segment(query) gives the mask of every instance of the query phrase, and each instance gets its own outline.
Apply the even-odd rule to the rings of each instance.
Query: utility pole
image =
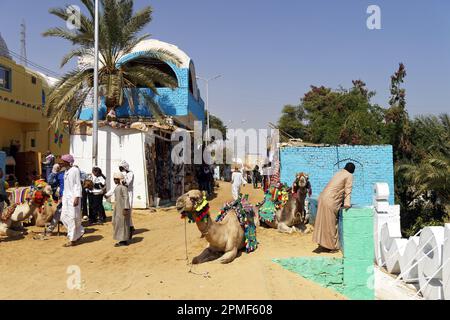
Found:
[[[20,23],[21,30],[20,34],[21,50],[20,55],[21,55],[20,59],[21,63],[23,66],[27,66],[27,59],[26,40],[26,26],[25,21],[23,18],[21,25]]]
[[[93,166],[98,166],[98,78],[99,60],[98,62],[99,54],[98,52],[99,50],[99,0],[95,0],[95,33],[94,38],[95,36],[94,61],[94,95],[93,118],[93,125],[92,154]]]
[[[223,75],[218,75],[214,77],[208,79],[200,77],[197,77],[197,79],[205,81],[206,85],[206,104],[207,120],[206,139],[207,140],[206,143],[207,147],[209,145],[210,135],[210,121],[209,102],[209,82],[213,80],[215,80],[221,77]]]

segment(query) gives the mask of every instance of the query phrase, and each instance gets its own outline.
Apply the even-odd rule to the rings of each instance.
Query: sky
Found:
[[[145,29],[153,38],[175,44],[194,60],[198,76],[204,77],[223,76],[210,83],[210,111],[221,118],[229,128],[266,128],[269,122],[277,122],[284,104],[298,104],[311,85],[333,87],[350,87],[352,79],[360,79],[366,82],[368,88],[378,93],[372,100],[384,107],[388,106],[390,78],[402,61],[406,66],[407,109],[411,115],[448,113],[450,100],[450,1],[446,0],[278,0],[135,0],[136,9],[150,4],[154,10],[152,23]],[[11,50],[20,54],[20,22],[25,19],[27,27],[27,52],[29,60],[61,73],[69,70],[58,68],[62,58],[71,45],[62,39],[42,38],[42,32],[51,27],[65,25],[57,18],[47,13],[49,8],[66,4],[80,4],[79,0],[0,0],[0,32]],[[366,22],[370,15],[366,12],[369,5],[378,5],[381,11],[381,30],[368,30]],[[199,82],[203,99],[206,100],[205,85]]]

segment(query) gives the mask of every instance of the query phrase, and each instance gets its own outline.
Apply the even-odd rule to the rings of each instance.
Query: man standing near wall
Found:
[[[319,197],[318,202],[318,208],[313,237],[313,241],[320,245],[315,252],[328,251],[334,251],[340,249],[337,221],[338,221],[338,214],[341,207],[348,209],[351,207],[351,196],[353,181],[353,174],[355,171],[355,165],[352,163],[347,163],[345,168],[336,173],[322,192]]]

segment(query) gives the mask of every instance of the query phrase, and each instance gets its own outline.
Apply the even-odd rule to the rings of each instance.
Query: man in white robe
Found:
[[[241,186],[247,184],[247,182],[244,178],[242,173],[236,166],[235,171],[235,173],[234,171],[231,178],[232,186],[232,195],[234,200],[237,200],[240,194],[240,192]]]
[[[124,175],[126,184],[128,188],[128,192],[130,205],[130,214],[131,234],[135,231],[134,224],[132,218],[133,201],[134,189],[133,187],[134,183],[134,174],[131,170],[130,172],[130,168],[129,164],[125,161],[122,161],[119,165],[119,169],[122,174]]]
[[[62,201],[61,221],[67,229],[67,235],[69,242],[63,246],[67,247],[75,246],[84,234],[84,229],[82,226],[81,199],[82,195],[81,174],[79,168],[73,165],[74,159],[72,155],[65,155],[61,158],[63,161],[63,166],[67,168],[64,177],[64,191]]]

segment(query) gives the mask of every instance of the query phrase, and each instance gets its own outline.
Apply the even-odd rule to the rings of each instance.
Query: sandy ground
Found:
[[[61,247],[66,241],[64,236],[53,236],[43,240],[34,239],[42,229],[30,228],[24,239],[0,240],[0,300],[9,299],[224,299],[345,299],[341,295],[318,285],[284,269],[270,260],[276,258],[307,256],[314,256],[313,250],[317,247],[311,241],[312,235],[290,234],[280,234],[276,230],[259,228],[257,235],[260,245],[256,252],[249,254],[243,253],[231,264],[223,265],[216,262],[190,267],[186,262],[185,223],[174,209],[161,209],[154,213],[147,211],[135,211],[133,218],[138,233],[129,247],[115,249],[112,237],[112,227],[110,223],[87,228],[87,233],[81,245],[71,248]],[[187,224],[187,253],[190,260],[201,252],[207,245],[206,240],[200,238],[200,234],[195,225]],[[222,204],[230,200],[231,189],[229,184],[221,182],[217,197],[211,202],[212,212],[217,212]],[[75,277],[69,273],[71,266],[79,267],[82,285],[80,289],[69,289],[67,284]],[[262,192],[247,185],[242,192],[250,194],[250,202],[255,203],[263,198]]]

